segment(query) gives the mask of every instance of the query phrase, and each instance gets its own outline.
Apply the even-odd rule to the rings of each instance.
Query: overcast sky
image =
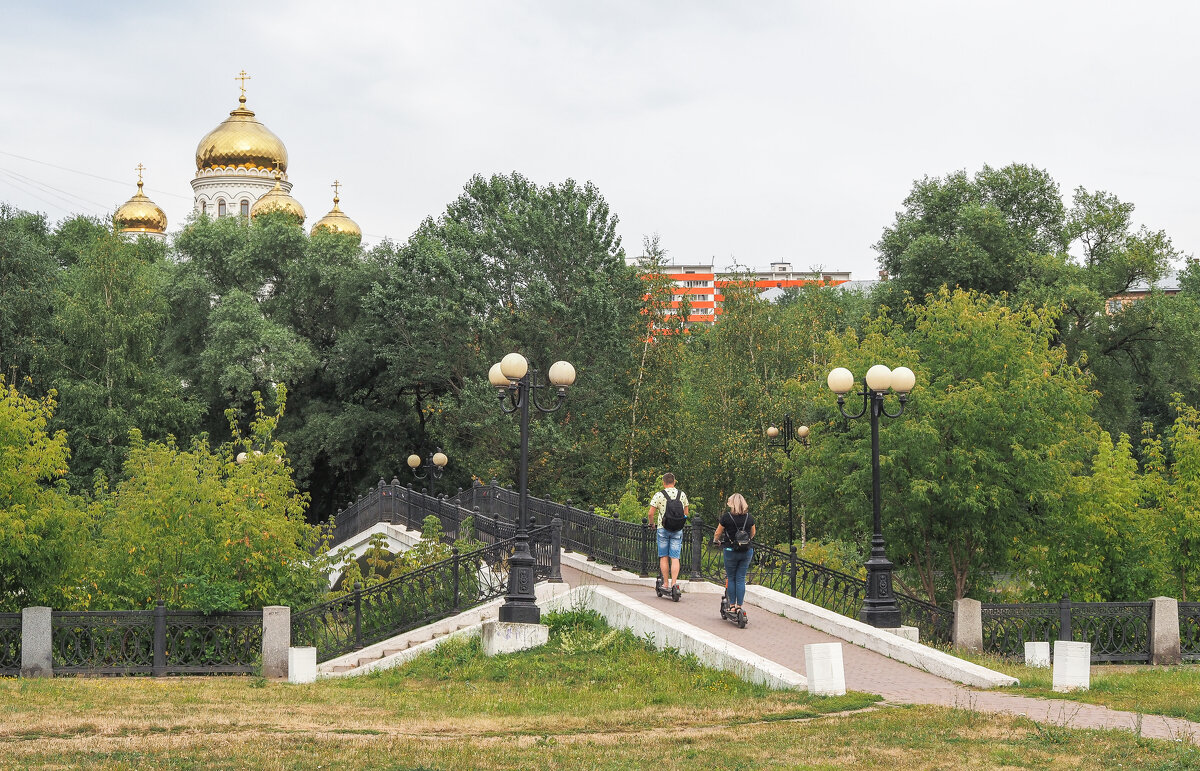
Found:
[[[289,148],[289,178],[312,223],[331,207],[331,181],[343,181],[342,207],[373,240],[407,238],[423,217],[439,215],[473,174],[519,172],[541,183],[572,178],[596,183],[617,215],[627,252],[640,254],[643,237],[657,232],[671,259],[762,266],[773,260],[875,276],[875,243],[917,178],[1019,161],[1047,169],[1067,195],[1077,186],[1107,190],[1136,205],[1135,222],[1166,231],[1184,253],[1200,253],[1197,134],[1200,4],[1065,2],[655,2],[197,3],[1,2],[4,34],[0,41],[0,200],[59,219],[71,213],[109,214],[135,191],[136,164],[145,163],[147,189],[177,229],[191,211],[195,145],[237,105],[237,71],[249,71],[248,105]]]

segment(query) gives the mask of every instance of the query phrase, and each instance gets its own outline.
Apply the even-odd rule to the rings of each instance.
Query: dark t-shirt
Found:
[[[720,518],[719,523],[724,529],[722,535],[722,541],[724,545],[732,545],[734,536],[737,531],[743,529],[749,533],[755,524],[755,520],[753,515],[749,513],[742,515],[734,515],[727,511]]]

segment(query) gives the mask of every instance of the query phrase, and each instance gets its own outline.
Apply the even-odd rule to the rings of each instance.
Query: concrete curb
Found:
[[[769,612],[775,613],[945,679],[985,689],[1019,684],[1017,679],[994,671],[943,652],[884,631],[834,612],[768,588],[747,584],[747,601]]]
[[[597,611],[614,628],[628,629],[638,636],[646,637],[660,650],[671,648],[685,654],[692,654],[706,666],[730,672],[747,681],[762,684],[774,689],[807,689],[807,679],[802,675],[733,643],[660,611],[611,588],[597,585],[589,585],[576,588],[545,603],[544,608],[555,610],[569,610],[575,608],[587,608]]]
[[[579,553],[563,551],[561,555],[561,564],[593,577],[609,582],[628,585],[638,585],[653,588],[656,582],[656,577],[643,577],[622,569],[613,570],[611,566],[588,560]],[[681,578],[679,583],[682,591],[686,593],[712,594],[719,595],[724,592],[724,588],[709,581],[691,581]],[[658,570],[656,561],[654,570]]]

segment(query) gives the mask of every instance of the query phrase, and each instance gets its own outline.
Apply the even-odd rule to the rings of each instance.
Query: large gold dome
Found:
[[[245,107],[246,99],[244,93],[239,98],[239,107],[231,112],[229,117],[204,137],[197,146],[195,158],[197,170],[228,168],[242,168],[268,170],[276,167],[283,171],[287,170],[288,158],[286,149],[281,139],[255,118],[255,113]]]
[[[139,179],[137,183],[138,192],[120,207],[114,216],[114,221],[121,232],[132,233],[153,233],[162,234],[166,232],[167,226],[167,219],[163,210],[142,192],[143,184],[139,173]]]
[[[285,212],[298,220],[297,224],[302,224],[306,216],[305,210],[299,202],[282,189],[281,182],[281,171],[277,169],[275,175],[275,186],[268,192],[255,201],[250,210],[250,216],[253,218],[265,213],[277,211]]]
[[[360,227],[339,208],[339,199],[336,190],[340,183],[335,182],[335,193],[333,200],[333,208],[313,226],[310,235],[316,235],[317,231],[323,229],[332,233],[349,234],[361,240],[362,234]]]

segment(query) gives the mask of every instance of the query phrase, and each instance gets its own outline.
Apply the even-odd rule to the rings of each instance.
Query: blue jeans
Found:
[[[676,559],[680,558],[682,546],[683,530],[673,532],[662,528],[657,528],[657,551],[659,557],[668,557]]]
[[[731,605],[741,606],[744,601],[746,576],[753,554],[753,547],[741,552],[727,547],[724,551],[724,563],[727,579],[727,588],[726,593]]]

